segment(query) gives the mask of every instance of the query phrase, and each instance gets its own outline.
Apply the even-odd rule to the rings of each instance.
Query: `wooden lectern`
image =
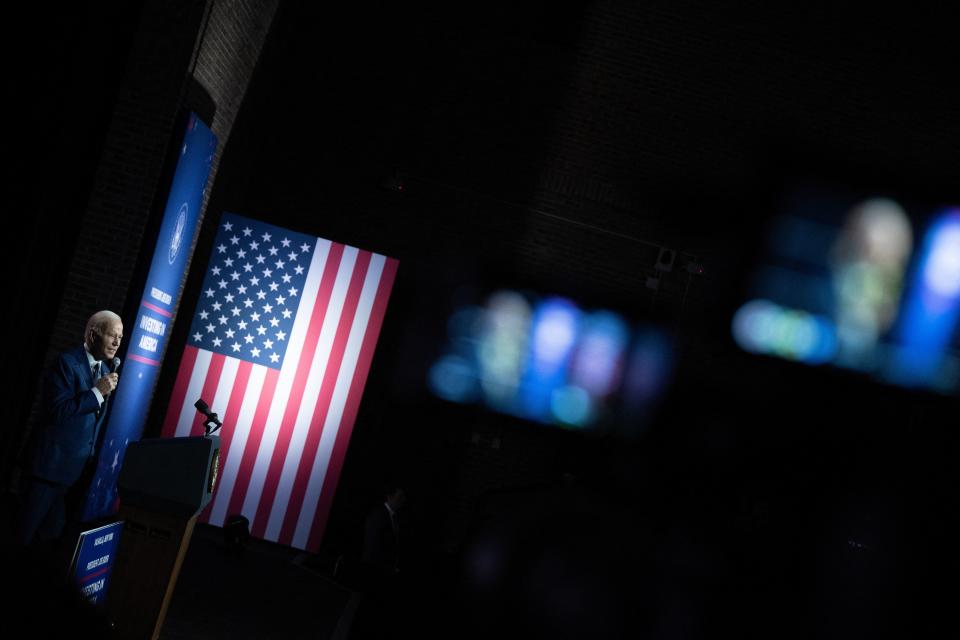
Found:
[[[125,522],[112,575],[112,586],[107,599],[108,615],[114,624],[118,637],[131,640],[142,640],[158,638],[191,537],[198,514],[209,503],[216,483],[220,449],[220,437],[211,435],[196,437],[149,439],[129,444],[118,481],[120,508],[118,517]]]

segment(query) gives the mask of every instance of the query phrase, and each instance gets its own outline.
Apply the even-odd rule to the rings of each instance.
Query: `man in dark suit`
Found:
[[[365,523],[361,561],[361,593],[355,593],[350,600],[358,600],[350,628],[351,638],[381,638],[392,637],[387,628],[397,621],[400,614],[402,587],[399,582],[400,576],[400,535],[399,512],[405,502],[405,490],[394,484],[387,484],[382,494],[383,501],[368,512]]]
[[[404,489],[391,484],[384,490],[384,502],[371,510],[366,518],[362,561],[383,577],[389,577],[399,572],[400,553],[399,512],[405,501]]]
[[[25,473],[26,479],[23,501],[15,530],[16,541],[23,545],[31,543],[35,537],[48,541],[59,540],[69,519],[75,519],[98,452],[98,435],[104,421],[109,397],[118,384],[118,374],[111,369],[123,335],[123,325],[119,316],[111,311],[99,311],[89,318],[84,332],[84,343],[61,353],[44,375],[42,395],[42,420],[32,437]]]

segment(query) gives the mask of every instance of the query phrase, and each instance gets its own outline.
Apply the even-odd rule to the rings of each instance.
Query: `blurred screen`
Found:
[[[448,401],[481,405],[495,411],[545,424],[585,430],[617,429],[628,431],[642,427],[672,375],[674,350],[667,332],[653,325],[633,325],[622,315],[606,309],[584,309],[568,298],[501,289],[474,303],[461,305],[448,317],[446,346],[428,370],[428,386],[434,395]]]
[[[960,208],[916,203],[880,193],[852,192],[835,188],[809,185],[792,189],[782,200],[769,227],[761,257],[748,282],[746,299],[732,317],[732,335],[743,350],[812,365],[828,365],[855,371],[890,384],[945,393],[955,393],[960,382],[956,325],[960,308]]]

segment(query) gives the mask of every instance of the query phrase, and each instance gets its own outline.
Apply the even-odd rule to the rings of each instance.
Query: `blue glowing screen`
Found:
[[[572,300],[556,296],[541,296],[507,289],[496,291],[478,303],[457,308],[449,317],[446,347],[429,369],[428,385],[434,395],[453,402],[482,405],[490,409],[540,423],[587,430],[613,425],[641,425],[670,381],[674,366],[674,348],[670,336],[658,326],[634,326],[624,316],[606,309],[584,309]]]
[[[905,387],[953,394],[960,386],[960,353],[957,326],[960,315],[960,209],[948,206],[921,206],[880,194],[853,193],[809,187],[789,194],[783,201],[768,230],[761,259],[748,284],[748,294],[731,319],[733,340],[745,351],[815,365],[829,365],[855,371],[881,381]]]

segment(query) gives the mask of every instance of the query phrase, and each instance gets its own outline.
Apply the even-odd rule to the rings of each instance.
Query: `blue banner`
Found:
[[[83,533],[81,533],[75,550],[71,567],[71,574],[77,586],[88,601],[100,607],[105,601],[111,572],[115,559],[123,524],[121,520]]]
[[[199,217],[217,144],[217,138],[194,113],[190,115],[152,259],[135,324],[126,330],[130,341],[106,423],[96,472],[86,499],[82,520],[88,521],[114,513],[117,508],[117,480],[127,444],[140,439],[174,315],[179,303],[180,288],[186,271],[192,245],[199,226]]]

